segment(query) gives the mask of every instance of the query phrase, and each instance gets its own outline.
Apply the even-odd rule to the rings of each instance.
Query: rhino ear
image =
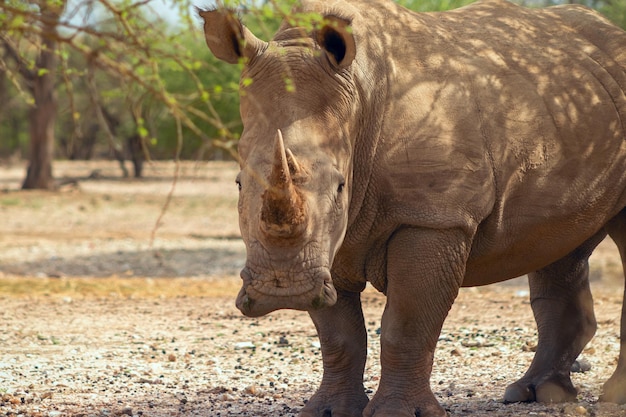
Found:
[[[204,19],[204,25],[205,39],[209,48],[216,57],[226,62],[233,64],[238,63],[240,59],[245,58],[251,59],[262,52],[267,44],[259,39],[247,29],[235,15],[232,10],[222,8],[213,10],[202,10],[198,9],[198,14]]]
[[[343,19],[333,16],[326,16],[323,22],[323,26],[316,31],[316,40],[325,52],[332,65],[339,69],[348,68],[356,56],[356,45],[349,22]]]

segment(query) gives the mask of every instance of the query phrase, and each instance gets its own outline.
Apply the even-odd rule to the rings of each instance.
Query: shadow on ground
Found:
[[[218,239],[213,239],[202,247],[190,249],[182,248],[159,248],[140,250],[120,250],[112,252],[100,252],[82,256],[66,257],[54,255],[23,262],[11,262],[0,265],[0,272],[12,275],[50,277],[108,277],[112,276],[127,277],[161,277],[165,278],[178,277],[211,276],[237,276],[245,261],[245,251],[240,240]]]

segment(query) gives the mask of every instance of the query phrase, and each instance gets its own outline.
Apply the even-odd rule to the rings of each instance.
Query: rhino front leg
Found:
[[[360,298],[360,293],[338,291],[338,299],[334,306],[309,313],[316,327],[320,341],[324,368],[322,383],[315,395],[311,398],[301,412],[300,417],[361,417],[363,410],[368,402],[368,398],[364,391],[363,376],[367,351],[367,338]]]
[[[463,278],[469,249],[469,240],[464,233],[458,230],[431,230],[408,228],[396,232],[388,247],[387,264],[387,303],[382,321],[381,346],[381,362],[382,372],[379,388],[364,413],[364,417],[438,417],[447,415],[430,389],[430,379],[436,343],[444,321],[456,297]]]

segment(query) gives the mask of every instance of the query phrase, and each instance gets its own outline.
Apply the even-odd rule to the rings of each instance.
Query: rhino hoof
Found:
[[[577,396],[577,391],[570,382],[569,386],[566,384],[559,383],[559,381],[546,381],[537,386],[535,390],[536,392],[536,401],[542,403],[558,403],[575,401]]]
[[[552,403],[570,402],[576,400],[577,391],[573,386],[570,381],[561,381],[557,379],[552,379],[541,382],[537,385],[530,383],[524,383],[519,381],[508,386],[505,392],[504,399],[504,403],[529,402]]]
[[[612,377],[604,384],[603,389],[603,393],[600,397],[599,400],[603,402],[609,402],[619,404],[626,404],[626,377],[622,378],[618,378]]]
[[[534,387],[517,382],[512,384],[507,387],[504,396],[504,403],[534,402],[535,400],[535,396]]]

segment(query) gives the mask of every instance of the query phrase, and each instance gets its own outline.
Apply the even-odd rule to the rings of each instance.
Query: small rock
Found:
[[[522,351],[527,352],[536,352],[537,346],[537,345],[530,341],[526,341],[524,345],[522,347]]]
[[[255,349],[256,346],[251,342],[239,342],[234,345],[235,350],[251,349]]]
[[[132,409],[133,408],[129,406],[125,406],[116,414],[121,415],[125,415],[132,416],[133,414]]]
[[[162,384],[162,381],[159,379],[158,378],[154,379],[144,378],[143,377],[138,379],[138,383],[145,384]]]
[[[573,404],[568,404],[564,407],[563,412],[567,415],[584,416],[588,415],[588,411],[585,406]]]
[[[232,401],[236,398],[232,395],[227,393],[224,393],[220,395],[219,394],[218,399],[220,401]]]
[[[596,353],[596,349],[592,346],[588,347],[587,346],[584,350],[584,354],[585,353],[589,355],[592,355]]]
[[[576,373],[583,373],[587,372],[591,369],[591,365],[589,361],[583,358],[580,358],[575,361],[572,365],[570,371]]]
[[[487,347],[491,347],[495,344],[491,342],[487,342],[484,338],[480,337],[477,337],[472,340],[465,340],[461,341],[461,345],[465,347],[472,348]]]
[[[171,362],[175,362],[177,359],[175,355],[170,353],[168,356],[168,361]]]
[[[450,352],[452,356],[462,356],[463,354],[462,350],[458,348],[455,348]]]

